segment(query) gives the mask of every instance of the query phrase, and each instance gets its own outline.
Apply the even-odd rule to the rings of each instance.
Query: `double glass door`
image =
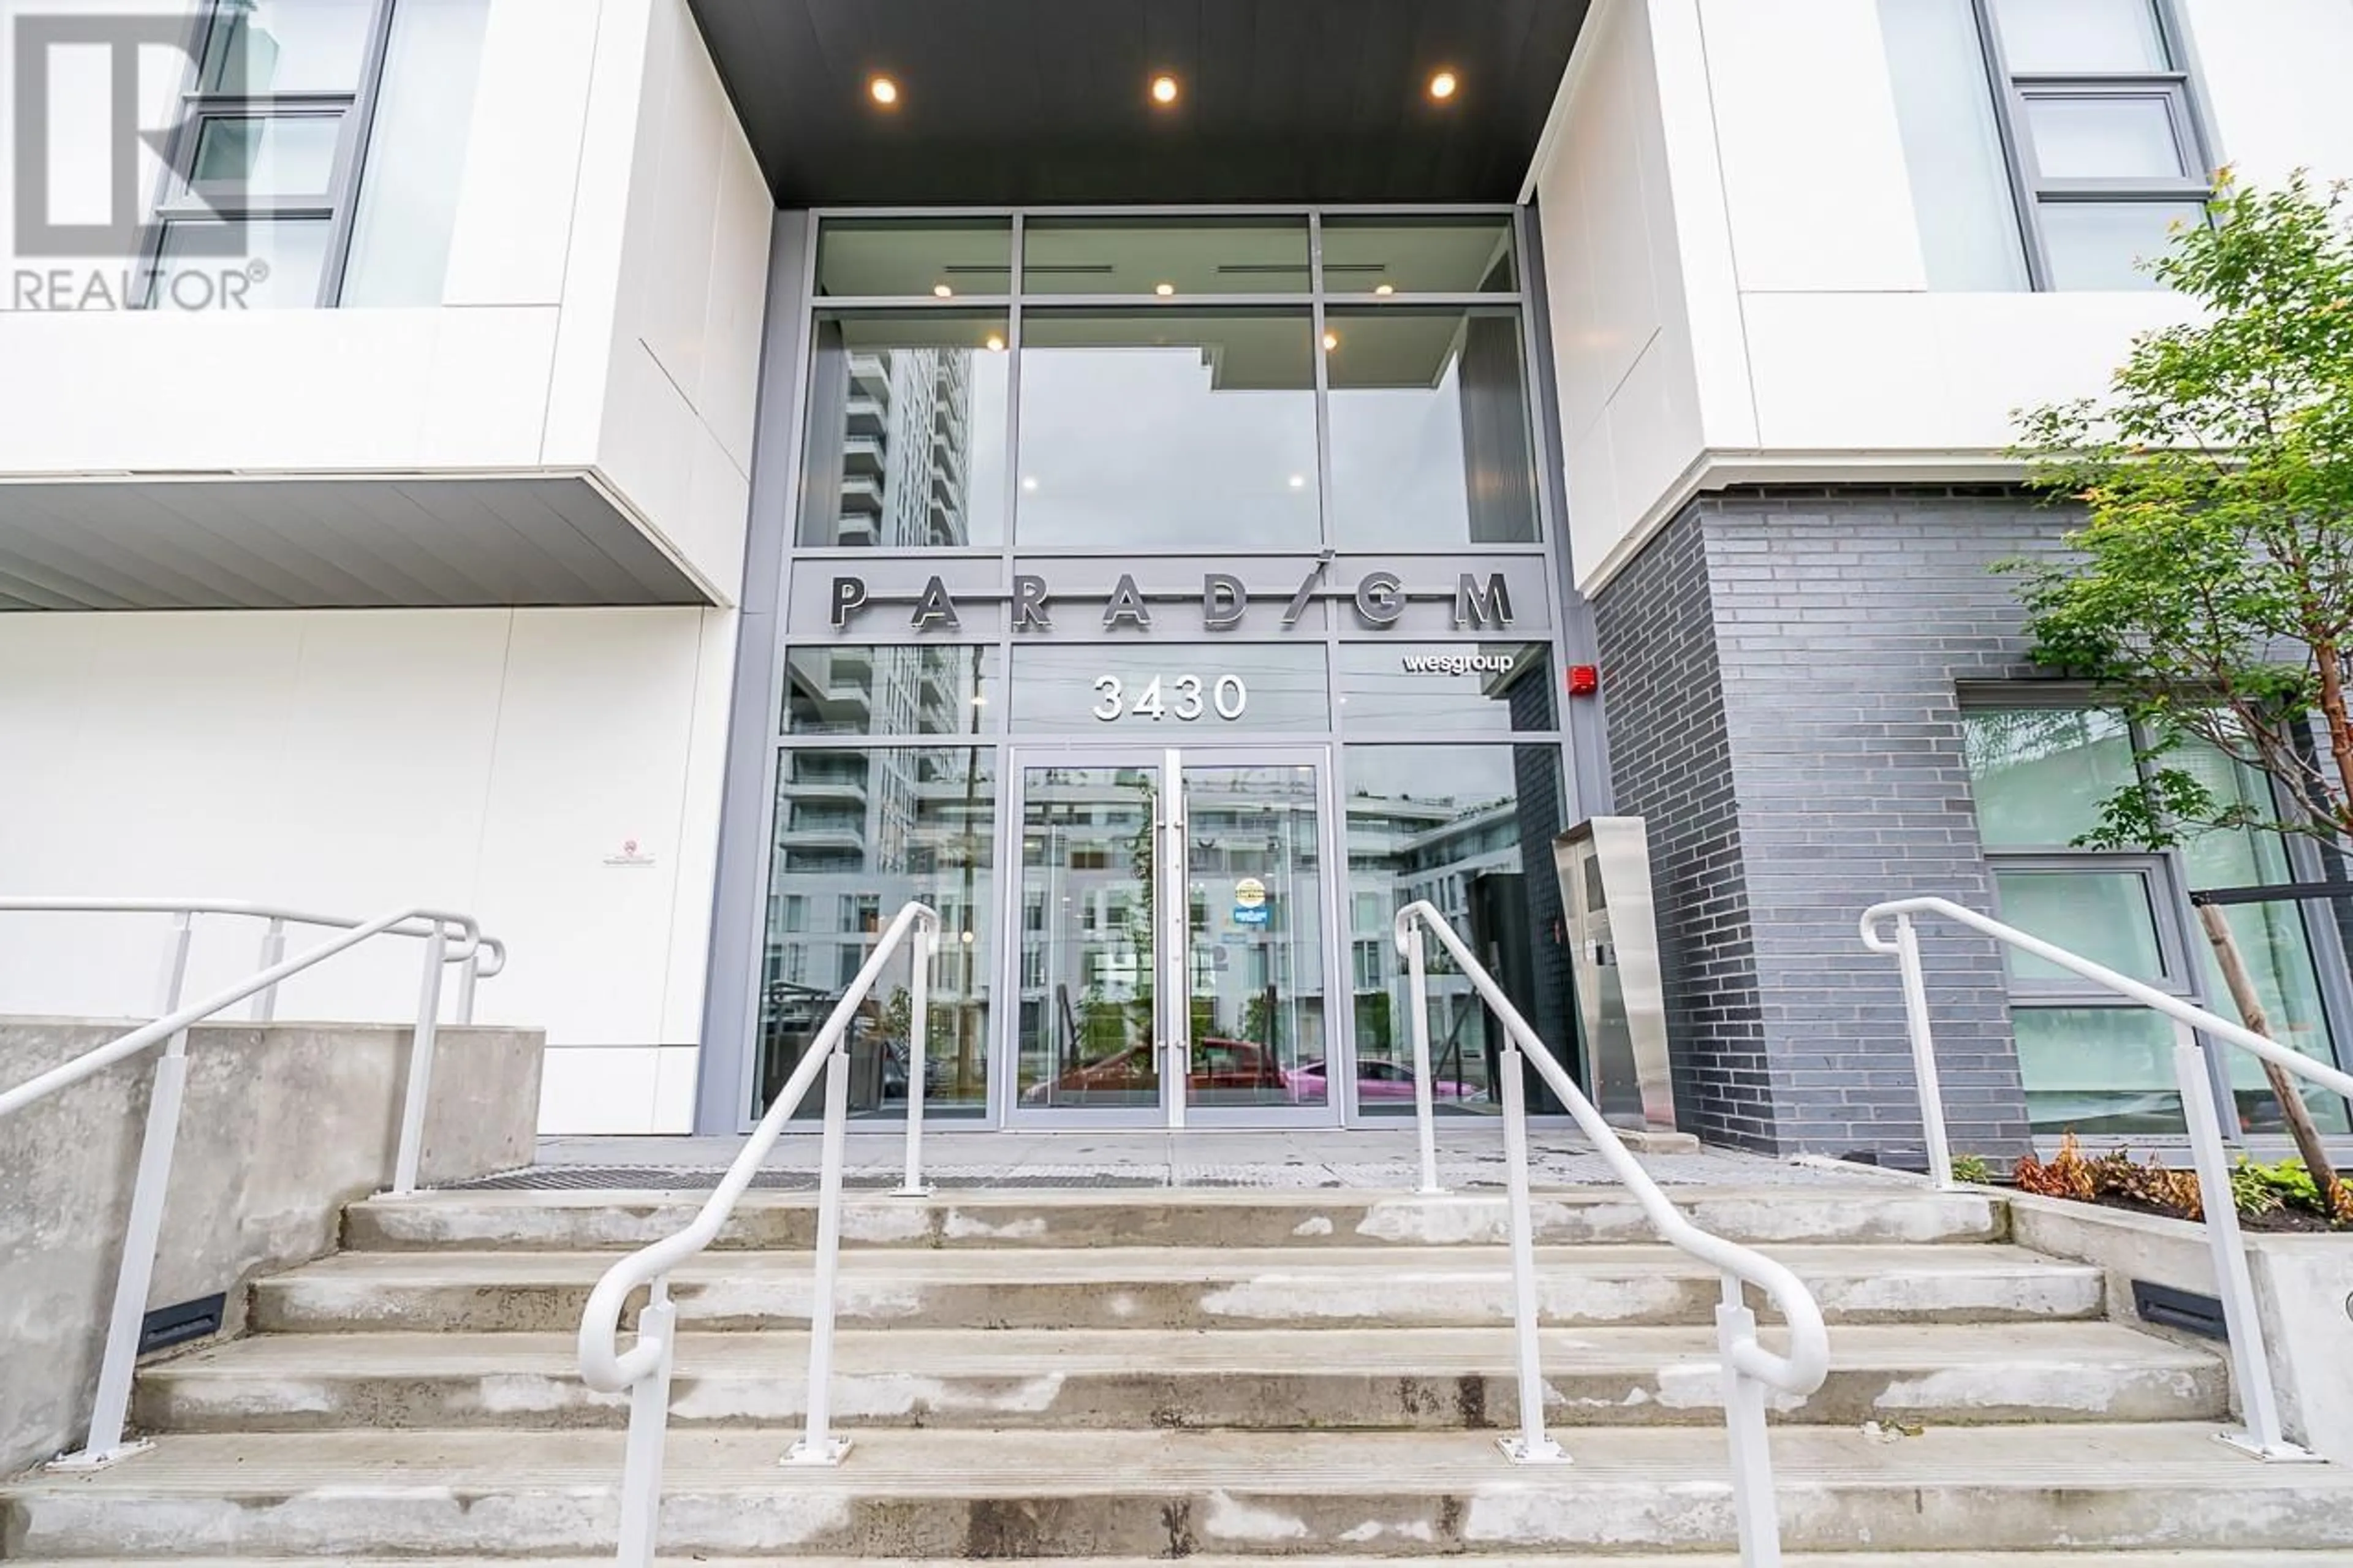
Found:
[[[1024,756],[1017,762],[1019,856],[1014,1119],[1029,1124],[1182,1125],[1278,1121],[1325,1123],[1336,1119],[1327,1065],[1338,1034],[1326,1005],[1327,934],[1322,831],[1326,813],[1320,756],[1307,752],[1077,750]]]

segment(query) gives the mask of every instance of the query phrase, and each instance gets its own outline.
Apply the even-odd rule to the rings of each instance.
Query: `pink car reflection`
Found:
[[[1411,1066],[1372,1059],[1356,1064],[1358,1103],[1411,1101],[1415,1093]],[[1327,1093],[1325,1061],[1308,1061],[1283,1075],[1300,1100],[1311,1102],[1324,1099]],[[1433,1100],[1439,1102],[1486,1101],[1488,1096],[1484,1088],[1438,1078],[1431,1084]]]

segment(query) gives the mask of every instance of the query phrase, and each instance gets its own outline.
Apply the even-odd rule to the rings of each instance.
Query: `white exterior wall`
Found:
[[[481,988],[480,1016],[547,1029],[542,1127],[551,1132],[686,1131],[691,1125],[735,618],[732,610],[498,610],[0,616],[0,892],[238,898],[361,914],[417,902],[473,911],[511,947],[510,971]],[[772,203],[684,0],[491,0],[442,304],[438,309],[0,314],[0,478],[586,473],[718,601],[732,603],[741,578]],[[0,916],[0,1011],[150,1013],[164,921]],[[414,1012],[416,950],[353,952],[284,992],[280,1016],[402,1017]],[[201,928],[188,995],[249,972],[261,933],[239,921]],[[652,866],[607,865],[634,837]],[[32,0],[0,0],[1,24]]]
[[[732,602],[740,579],[770,201],[683,0],[491,0],[441,308],[177,312],[0,310],[0,479],[185,473],[259,475],[587,472],[718,602]],[[50,3],[0,0],[0,23]],[[0,206],[8,197],[9,147],[0,144]],[[0,269],[34,265],[0,251]]]
[[[1697,489],[1740,482],[1987,479],[2009,475],[2013,408],[2099,391],[2137,332],[2179,319],[2180,303],[2158,292],[1972,293],[1928,290],[1875,0],[1601,0],[1581,37],[1554,135],[1530,176],[1543,216],[1563,416],[1575,574],[1584,590],[1596,590]],[[2180,0],[2223,158],[2257,183],[2304,166],[2327,178],[2353,173],[2353,108],[2336,79],[2353,52],[2353,6],[2337,0]]]
[[[549,1131],[684,1131],[690,1128],[707,946],[734,615],[726,610],[652,609],[18,614],[0,622],[0,885],[17,894],[239,898],[361,916],[416,903],[473,913],[511,949],[508,971],[480,988],[481,1020],[544,1026],[550,1043],[541,1125]],[[150,1016],[169,922],[160,917],[0,915],[0,1011]],[[400,1020],[415,1011],[418,944],[377,942],[284,987],[279,1016]],[[200,924],[186,994],[191,1000],[252,970],[262,931],[258,922],[217,919]],[[608,865],[630,838],[651,865]]]

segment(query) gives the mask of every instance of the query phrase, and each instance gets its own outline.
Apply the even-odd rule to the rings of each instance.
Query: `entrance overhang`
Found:
[[[779,205],[1510,202],[1516,199],[1588,7],[1588,0],[692,0],[692,10]],[[1176,81],[1175,103],[1155,105],[1150,83],[1163,72]],[[893,82],[897,101],[884,108],[869,92],[876,76]],[[1443,101],[1428,90],[1441,69],[1459,85]]]

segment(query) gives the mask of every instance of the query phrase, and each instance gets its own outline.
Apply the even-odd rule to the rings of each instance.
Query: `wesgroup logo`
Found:
[[[1461,676],[1470,674],[1509,674],[1516,667],[1517,656],[1512,653],[1460,653],[1441,655],[1410,655],[1402,657],[1405,672]]]
[[[265,262],[245,262],[248,226],[222,211],[221,199],[236,191],[216,181],[200,189],[190,175],[196,138],[186,113],[187,93],[155,90],[158,80],[187,80],[195,70],[193,26],[186,16],[18,15],[9,31],[8,121],[12,144],[11,268],[4,308],[14,310],[103,310],[158,307],[194,310],[245,308],[249,289],[267,275]],[[164,227],[153,217],[159,196],[168,191],[177,198],[166,261]],[[164,121],[146,123],[150,102]]]

